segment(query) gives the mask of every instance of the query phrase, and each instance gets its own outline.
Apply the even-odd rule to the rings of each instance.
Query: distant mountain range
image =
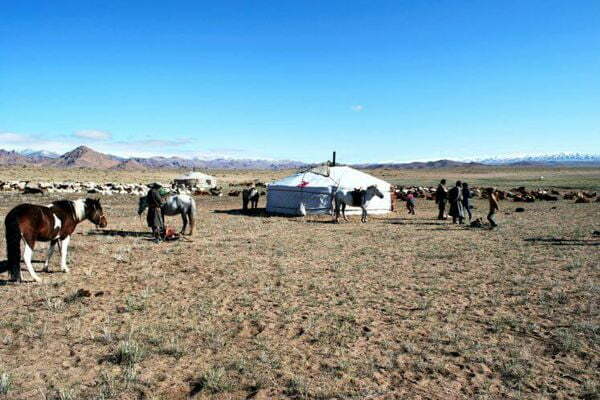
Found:
[[[575,166],[596,165],[600,165],[600,154],[566,153],[557,153],[555,154],[537,155],[514,157],[492,158],[483,159],[478,161],[483,164],[492,165],[510,165],[517,166],[540,165],[570,165]]]
[[[446,168],[468,167],[479,166],[483,166],[483,164],[475,162],[464,162],[442,159],[442,160],[423,162],[395,163],[369,163],[352,165],[358,168],[380,168],[403,169],[423,169]]]
[[[211,169],[291,169],[304,167],[308,165],[302,162],[286,160],[234,159],[219,158],[210,160],[195,159],[188,159],[176,157],[124,158],[98,152],[86,146],[79,146],[73,150],[61,155],[49,152],[28,150],[20,151],[12,151],[0,150],[0,165],[34,165],[61,168],[81,168],[127,170],[162,169],[190,169],[194,168]]]
[[[31,150],[15,151],[0,150],[0,165],[35,165],[62,168],[81,168],[127,170],[131,171],[149,169],[191,169],[195,168],[208,169],[289,169],[304,168],[311,165],[300,161],[281,160],[277,161],[256,159],[229,159],[221,158],[206,160],[196,158],[192,159],[177,157],[124,158],[98,152],[86,146],[79,146],[73,150],[61,155],[52,152]],[[445,159],[436,161],[422,162],[398,163],[391,162],[354,164],[353,167],[362,168],[424,169],[468,167],[483,167],[487,165],[514,166],[556,166],[560,165],[581,166],[600,166],[600,155],[596,155],[576,153],[557,153],[559,154],[502,158],[490,158],[469,162],[454,161]]]

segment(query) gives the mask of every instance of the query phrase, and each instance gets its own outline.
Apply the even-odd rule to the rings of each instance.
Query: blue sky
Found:
[[[81,144],[118,155],[177,155],[181,156],[290,159],[309,161],[327,160],[334,148],[343,162],[432,160],[442,158],[465,159],[507,154],[569,152],[600,153],[600,2],[551,0],[463,1],[226,1],[219,2],[57,1],[4,2],[0,15],[0,149],[36,148],[62,152]]]

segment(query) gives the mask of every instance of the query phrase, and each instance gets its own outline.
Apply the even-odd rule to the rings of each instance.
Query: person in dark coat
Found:
[[[442,179],[436,190],[435,196],[439,211],[438,220],[444,220],[447,218],[445,214],[445,210],[447,201],[448,192],[446,186],[446,180]]]
[[[464,182],[463,181],[462,188],[462,198],[463,210],[467,213],[469,218],[469,222],[470,222],[472,218],[472,214],[470,206],[470,202],[471,194],[468,183]]]
[[[154,183],[148,193],[148,206],[147,221],[148,225],[152,230],[156,243],[160,242],[163,236],[164,230],[164,224],[162,216],[161,208],[163,204],[163,200],[159,190],[162,186],[158,183]]]
[[[451,189],[448,193],[448,200],[450,204],[450,211],[449,213],[452,217],[453,223],[457,223],[462,224],[464,219],[463,201],[462,194],[462,185],[461,181],[457,181],[456,186]]]

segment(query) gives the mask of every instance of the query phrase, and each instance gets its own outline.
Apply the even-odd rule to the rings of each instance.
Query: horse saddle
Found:
[[[352,196],[352,206],[359,207],[363,204],[362,203],[364,197],[366,193],[366,190],[356,189],[351,192]]]

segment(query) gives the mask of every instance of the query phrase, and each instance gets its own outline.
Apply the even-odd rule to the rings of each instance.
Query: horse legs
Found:
[[[186,228],[188,223],[187,216],[185,212],[181,212],[182,222],[183,220],[183,225],[180,233],[183,235],[185,234]]]
[[[344,221],[348,222],[348,220],[345,214],[346,204],[347,203],[342,203],[342,214]]]
[[[54,252],[56,244],[57,244],[58,240],[52,240],[50,243],[47,253],[47,257],[44,266],[44,272],[48,272],[49,270],[49,263],[52,256]]]
[[[363,206],[361,206],[362,211],[361,222],[366,223],[367,221],[367,212],[365,207]]]
[[[195,221],[193,211],[194,210],[190,210],[188,217],[189,221],[190,228],[190,232],[189,235],[192,236],[193,236],[195,228]]]
[[[41,278],[37,275],[33,268],[32,264],[32,260],[33,248],[35,244],[35,241],[31,240],[31,247],[27,240],[24,240],[25,246],[23,257],[25,263],[29,273],[34,280],[39,283],[42,282]]]
[[[61,263],[60,265],[61,271],[66,273],[70,272],[70,270],[67,265],[67,259],[68,247],[70,240],[70,236],[68,236],[64,238],[66,239],[61,240],[59,244],[59,248],[61,255]]]
[[[334,219],[335,223],[339,223],[340,211],[340,206],[337,200],[334,200]]]

